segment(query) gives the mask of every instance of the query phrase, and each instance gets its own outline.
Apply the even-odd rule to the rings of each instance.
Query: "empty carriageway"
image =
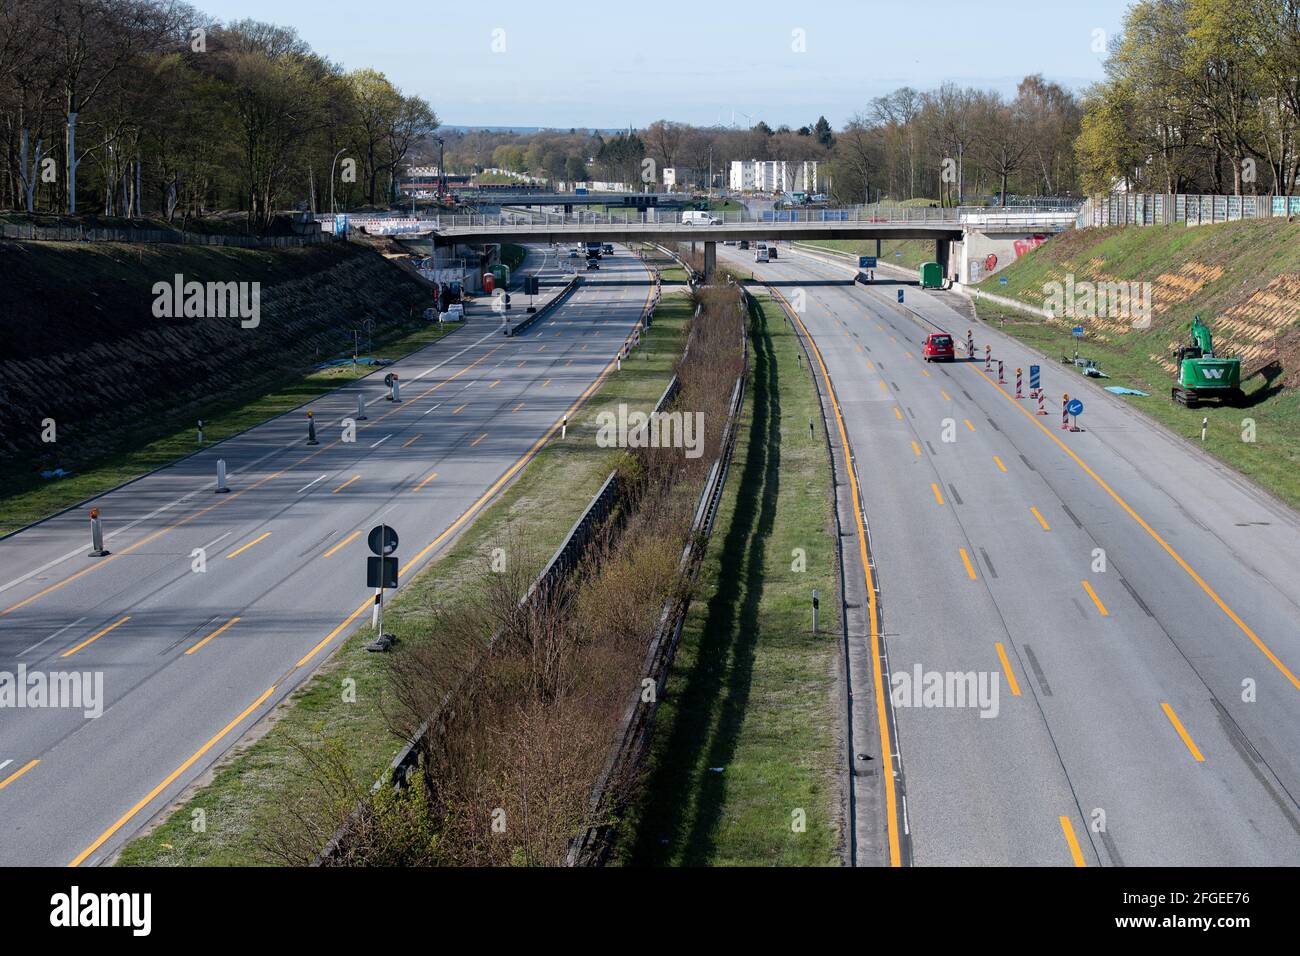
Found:
[[[102,674],[105,708],[95,720],[73,709],[5,710],[0,722],[0,864],[96,863],[102,861],[298,684],[353,629],[367,621],[372,599],[365,585],[366,532],[381,520],[399,530],[403,580],[423,566],[502,488],[605,375],[648,300],[650,285],[642,264],[623,251],[552,314],[516,338],[503,336],[494,317],[472,314],[465,328],[387,369],[401,376],[401,402],[389,403],[380,372],[312,402],[320,445],[307,446],[304,407],[96,500],[107,524],[109,557],[87,558],[85,509],[51,519],[0,542],[0,670],[81,671]],[[367,413],[353,441],[343,441],[342,420],[356,417],[358,394]],[[220,456],[229,465],[229,494],[214,494],[215,462]]]
[[[795,254],[769,265],[732,261],[806,304],[800,319],[815,343],[838,399],[856,460],[881,599],[881,625],[902,774],[896,824],[916,864],[983,863],[1086,865],[1297,863],[1300,859],[1299,789],[1300,664],[1300,537],[1293,515],[1120,404],[1104,399],[990,328],[974,328],[977,354],[987,342],[1011,369],[1039,362],[1057,414],[1043,417],[978,362],[926,365],[919,353],[925,331],[944,330],[963,343],[968,322],[937,298],[910,287],[900,308],[893,291],[852,286],[848,269]],[[1068,388],[1086,397],[1085,433],[1059,431],[1059,395]]]

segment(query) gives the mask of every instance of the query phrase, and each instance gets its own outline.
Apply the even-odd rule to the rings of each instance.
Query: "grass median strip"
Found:
[[[616,852],[623,865],[834,865],[840,861],[835,713],[839,621],[830,465],[814,386],[794,335],[776,305],[763,295],[751,328],[751,382],[743,409],[731,471],[657,723],[642,798],[632,811]],[[819,634],[811,634],[811,590],[822,594]],[[807,437],[806,421],[818,422],[815,438]]]
[[[368,785],[380,775],[402,744],[390,732],[384,709],[388,659],[363,650],[372,635],[368,627],[347,639],[324,666],[276,710],[274,722],[228,753],[201,784],[187,792],[156,828],[130,842],[117,859],[120,865],[252,865],[273,863],[262,842],[267,822],[300,796],[313,759],[342,760],[356,780]],[[385,610],[385,630],[399,637],[398,650],[428,638],[434,606],[469,596],[493,550],[521,537],[534,546],[521,560],[536,561],[538,572],[603,482],[620,450],[600,448],[595,441],[597,413],[617,410],[618,404],[649,411],[667,384],[684,343],[684,332],[692,309],[684,297],[668,297],[661,304],[654,327],[643,335],[641,349],[648,355],[611,374],[583,408],[570,419],[567,439],[550,441],[524,470],[434,562],[403,587]],[[204,810],[205,830],[196,833],[192,825],[196,810]]]

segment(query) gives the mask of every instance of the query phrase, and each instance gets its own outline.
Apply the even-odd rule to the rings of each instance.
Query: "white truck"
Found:
[[[681,224],[710,226],[720,224],[721,220],[717,217],[708,212],[700,211],[686,211],[682,213],[681,220]]]
[[[769,262],[770,260],[769,251],[766,245],[755,249],[755,262]]]

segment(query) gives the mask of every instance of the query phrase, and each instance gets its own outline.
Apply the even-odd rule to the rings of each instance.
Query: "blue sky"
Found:
[[[734,0],[544,3],[497,0],[479,3],[376,0],[192,0],[203,11],[225,21],[249,17],[292,26],[318,51],[349,69],[371,65],[403,89],[427,97],[444,123],[457,125],[639,127],[659,118],[706,124],[803,124],[824,113],[836,128],[875,97],[904,84],[924,89],[949,81],[1012,92],[1021,77],[1036,72],[1077,90],[1101,78],[1102,55],[1093,51],[1097,30],[1110,38],[1119,27],[1130,0],[1092,0],[1086,3],[1014,0],[879,2]]]

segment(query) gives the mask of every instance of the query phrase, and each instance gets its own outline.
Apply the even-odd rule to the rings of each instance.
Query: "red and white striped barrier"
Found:
[[[1015,399],[1021,399],[1024,397],[1022,389],[1022,381],[1023,377],[1021,368],[1017,368],[1016,373],[1016,386]]]
[[[1041,416],[1045,416],[1048,414],[1045,408],[1045,390],[1040,389],[1037,396],[1038,406],[1037,414]]]
[[[991,346],[986,345],[985,350],[985,371],[991,371]]]
[[[1062,419],[1061,430],[1069,430],[1068,411],[1069,398],[1068,394],[1064,394],[1062,404]]]
[[[1006,383],[1004,375],[1004,362],[999,359],[998,366],[998,384],[1002,385]]]

